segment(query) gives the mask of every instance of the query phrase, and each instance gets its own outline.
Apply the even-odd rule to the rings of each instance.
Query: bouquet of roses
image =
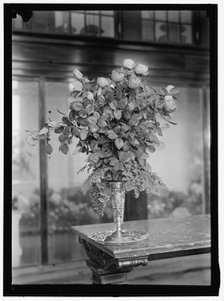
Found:
[[[88,163],[79,171],[92,171],[86,182],[85,189],[90,191],[94,206],[98,213],[102,214],[110,195],[110,181],[122,181],[126,192],[134,190],[136,198],[143,191],[151,192],[159,187],[165,187],[161,179],[152,171],[147,159],[157,149],[161,142],[158,137],[163,135],[162,130],[170,124],[177,124],[171,121],[171,113],[176,110],[176,95],[179,91],[170,85],[165,88],[155,88],[143,83],[144,78],[148,75],[148,66],[141,64],[136,64],[132,59],[125,59],[121,67],[111,72],[110,77],[100,77],[90,80],[77,69],[73,71],[74,77],[73,90],[68,100],[70,104],[68,113],[64,114],[60,122],[50,120],[40,131],[32,131],[28,137],[29,143],[34,144],[40,139],[44,139],[46,152],[50,155],[53,150],[50,141],[50,133],[53,132],[59,135],[58,139],[60,143],[59,150],[66,155],[74,138],[78,139],[77,147],[79,151],[88,155]],[[161,125],[161,120],[165,120],[165,124]]]

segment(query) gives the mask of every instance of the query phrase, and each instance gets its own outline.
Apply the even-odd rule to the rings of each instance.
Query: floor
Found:
[[[169,259],[165,259],[149,262],[146,267],[137,267],[128,275],[128,284],[145,284],[190,285],[210,285],[210,254],[203,254],[201,255],[196,255]],[[15,284],[91,284],[91,273],[83,260],[79,262],[58,264],[52,266],[42,267],[30,267],[13,269],[12,276],[12,283]]]

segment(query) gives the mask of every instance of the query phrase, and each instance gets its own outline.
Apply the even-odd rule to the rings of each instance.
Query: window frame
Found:
[[[176,47],[184,49],[208,49],[208,47],[201,44],[201,38],[202,34],[200,30],[201,11],[192,10],[192,21],[191,25],[192,29],[192,43],[180,43],[157,41],[155,39],[155,25],[156,23],[153,19],[154,25],[154,40],[139,40],[125,39],[123,35],[123,15],[124,11],[118,11],[114,10],[114,16],[113,14],[114,22],[114,37],[102,36],[83,35],[77,34],[75,35],[71,33],[66,34],[66,33],[60,34],[62,33],[44,33],[28,31],[18,30],[13,30],[12,33],[15,34],[49,38],[56,39],[60,38],[61,39],[75,40],[79,39],[90,40],[106,40],[113,41],[116,43],[122,42],[123,43],[127,43],[144,45],[148,45],[166,47]],[[142,18],[141,20],[141,37],[142,35]],[[163,21],[167,23],[173,23],[166,20],[167,21]],[[154,10],[153,11],[153,15],[155,15]],[[166,15],[168,14],[166,10]],[[70,17],[71,20],[71,14]]]

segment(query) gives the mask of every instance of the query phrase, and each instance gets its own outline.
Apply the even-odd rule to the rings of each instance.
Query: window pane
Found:
[[[114,11],[108,10],[102,10],[101,13],[103,15],[114,15]]]
[[[159,11],[155,11],[155,19],[157,20],[166,21],[166,11],[161,11],[163,10]]]
[[[29,22],[23,24],[28,28],[31,28],[31,31],[36,32],[46,33],[51,32],[50,28],[51,28],[50,16],[50,12],[46,11],[33,11],[33,15],[29,21]]]
[[[158,22],[156,22],[156,39],[157,41],[166,42],[167,40],[167,27],[166,23]]]
[[[80,34],[84,34],[88,35],[95,36],[99,35],[100,31],[99,24],[99,15],[87,15],[86,18],[86,25],[85,29],[81,30]],[[102,34],[102,31],[101,32]]]
[[[93,11],[88,10],[87,12],[86,10],[86,13],[97,14],[99,14],[99,10],[91,10]]]
[[[101,24],[102,34],[100,35],[110,37],[114,37],[114,19],[109,17],[102,17],[101,20]]]
[[[192,44],[192,26],[188,25],[182,25],[181,28],[181,39],[182,43],[191,44]]]
[[[199,88],[180,88],[181,92],[177,104],[177,111],[173,113],[173,120],[179,124],[175,126],[170,126],[171,128],[164,131],[164,135],[160,139],[165,145],[159,150],[151,155],[150,163],[154,171],[161,177],[168,187],[170,191],[162,193],[160,196],[154,195],[149,195],[149,217],[153,218],[173,216],[177,216],[181,217],[203,213],[204,191],[204,172],[203,131],[202,108],[202,92]]]
[[[87,224],[103,222],[93,209],[89,196],[84,194],[81,189],[85,180],[89,176],[87,172],[76,174],[86,163],[87,155],[81,153],[73,154],[76,148],[77,139],[74,139],[69,152],[66,156],[58,150],[60,144],[58,140],[58,135],[51,135],[51,143],[54,149],[48,161],[48,184],[49,188],[48,199],[49,210],[48,213],[49,241],[49,254],[50,262],[68,261],[82,258],[86,255],[75,234],[71,233],[71,226],[82,224]],[[45,84],[46,92],[46,115],[53,120],[60,121],[62,116],[57,111],[57,109],[63,112],[67,112],[69,105],[66,100],[70,96],[69,83],[57,82],[48,82]],[[106,214],[103,221],[112,221],[112,217]],[[47,114],[50,109],[51,114]]]
[[[192,21],[192,12],[190,11],[180,11],[181,22],[186,23],[191,23]]]
[[[169,28],[169,35],[168,33],[169,40],[170,42],[174,42],[178,43],[180,40],[180,29],[179,24],[170,23],[168,26]]]
[[[71,25],[72,33],[75,34],[81,34],[79,33],[83,30],[84,26],[84,16],[83,14],[73,13],[71,15]]]
[[[65,12],[57,11],[55,13],[55,31],[61,33],[69,33],[69,12]]]
[[[179,11],[168,11],[168,21],[171,22],[178,22],[179,20]]]
[[[12,116],[12,166],[12,252],[12,267],[30,264],[35,264],[39,263],[40,241],[39,230],[39,204],[40,200],[39,191],[39,146],[29,146],[26,141],[27,135],[26,130],[36,130],[39,128],[38,123],[38,87],[36,82],[29,82],[13,81]]]
[[[153,19],[153,11],[141,11],[142,18],[145,19]]]
[[[19,15],[17,15],[15,19],[14,17],[12,20],[12,30],[19,30],[23,29],[23,21],[21,16]]]
[[[148,40],[153,41],[154,39],[154,22],[150,21],[147,21],[143,20],[142,23],[142,40]]]

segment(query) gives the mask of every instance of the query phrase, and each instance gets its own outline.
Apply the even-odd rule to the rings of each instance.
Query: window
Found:
[[[40,197],[39,193],[40,181],[40,172],[39,147],[30,147],[26,142],[26,130],[39,128],[38,113],[38,83],[31,81],[21,81],[13,80],[13,92],[12,119],[13,123],[12,138],[12,149],[13,153],[12,158],[12,241],[12,266],[16,267],[20,265],[33,264],[39,263],[40,230],[39,221],[39,209]]]
[[[147,41],[151,41],[167,43],[188,44],[193,44],[192,31],[192,11],[164,11],[161,10],[157,11],[141,11],[142,33],[142,40]]]
[[[206,179],[208,175],[205,164],[204,143],[204,120],[203,114],[202,89],[198,88],[188,88],[182,87],[180,96],[177,105],[177,110],[174,114],[174,120],[178,125],[171,125],[172,129],[165,131],[161,139],[162,143],[157,152],[151,154],[150,164],[152,165],[152,169],[159,175],[166,184],[169,190],[159,195],[152,195],[148,196],[148,214],[149,218],[157,218],[173,216],[180,217],[184,217],[190,215],[204,214],[208,196],[205,195],[209,183]]]
[[[60,120],[60,115],[57,110],[63,112],[67,112],[68,108],[66,101],[70,94],[69,86],[69,80],[66,82],[54,82],[45,80],[42,86],[37,82],[27,81],[20,79],[20,81],[13,81],[13,157],[12,168],[13,172],[12,187],[12,266],[17,267],[31,265],[37,265],[42,263],[42,254],[43,242],[41,238],[40,218],[41,213],[40,206],[41,190],[40,171],[41,163],[40,158],[39,143],[32,146],[27,143],[28,130],[36,130],[40,128],[39,121],[39,117],[54,120]],[[51,140],[54,150],[51,156],[46,157],[47,169],[46,189],[48,214],[47,219],[48,224],[47,243],[44,247],[47,248],[48,260],[50,264],[75,260],[78,260],[86,256],[84,250],[81,246],[76,235],[71,232],[71,226],[83,224],[87,224],[105,222],[112,222],[112,210],[107,210],[102,218],[94,211],[88,194],[84,194],[82,190],[82,185],[89,174],[85,173],[76,174],[78,170],[85,165],[85,161],[87,157],[83,154],[72,154],[78,141],[74,141],[73,146],[69,154],[65,155],[58,151],[59,146],[58,135],[52,135]],[[45,112],[40,111],[39,103],[44,100]],[[43,100],[40,99],[40,95],[44,95]]]
[[[33,11],[33,15],[27,23],[23,22],[20,16],[13,20],[12,26],[13,30],[26,31],[40,33],[67,34],[72,35],[83,35],[101,37],[115,37],[114,22],[114,11],[100,11],[94,10],[96,11]]]

